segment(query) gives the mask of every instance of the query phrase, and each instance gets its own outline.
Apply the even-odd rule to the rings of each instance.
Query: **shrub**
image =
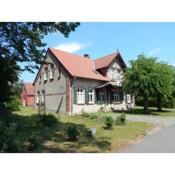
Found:
[[[9,126],[6,126],[4,129],[3,135],[0,137],[2,137],[1,140],[2,138],[1,142],[2,140],[1,148],[1,152],[9,152],[13,153],[18,152],[22,152],[22,145],[21,141],[17,136],[17,126],[19,126],[15,123],[9,123]]]
[[[34,133],[33,133],[28,137],[27,141],[29,142],[28,149],[30,151],[36,151],[38,149],[39,145],[40,145],[36,134]]]
[[[89,114],[89,118],[92,119],[97,119],[98,117],[98,115],[94,113],[90,113],[92,114]]]
[[[69,126],[67,130],[68,137],[70,141],[75,141],[77,139],[78,135],[79,135],[78,130],[76,126]]]
[[[44,126],[50,127],[55,125],[56,123],[57,125],[58,120],[57,119],[54,115],[50,114],[44,114],[40,115],[39,119],[40,117],[39,122]]]
[[[9,102],[5,104],[8,110],[13,111],[19,111],[20,109],[20,101],[18,97],[17,96],[13,96],[10,102]]]
[[[90,114],[86,112],[82,111],[81,116],[84,117],[90,117]]]
[[[115,124],[118,125],[124,125],[126,122],[126,114],[122,113],[119,117],[116,118]]]
[[[106,116],[104,121],[105,125],[105,128],[108,129],[112,128],[114,121],[112,117],[108,116]]]

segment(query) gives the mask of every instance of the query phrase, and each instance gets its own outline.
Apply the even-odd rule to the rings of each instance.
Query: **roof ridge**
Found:
[[[99,58],[95,59],[94,61],[105,58],[106,57],[110,56],[114,54],[117,54],[115,55],[119,54],[118,49],[116,52],[109,54]]]
[[[51,49],[58,51],[69,54],[80,57],[84,59],[84,58],[87,59],[94,60],[94,59],[90,57],[89,59],[89,57],[85,57],[77,54],[65,51],[55,48],[48,47],[50,48],[47,49],[53,50]]]

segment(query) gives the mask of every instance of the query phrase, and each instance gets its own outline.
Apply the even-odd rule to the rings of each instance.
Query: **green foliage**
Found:
[[[86,112],[82,111],[81,116],[84,117],[90,117],[90,114]]]
[[[54,115],[50,114],[43,114],[39,116],[39,123],[43,124],[41,125],[44,126],[51,127],[57,124],[58,122],[58,120]]]
[[[92,119],[98,119],[99,115],[95,113],[90,113],[90,114],[89,118]]]
[[[145,110],[147,110],[148,102],[148,98],[152,96],[158,99],[157,101],[160,102],[169,98],[172,96],[173,88],[173,83],[175,79],[174,76],[174,71],[173,67],[166,64],[165,63],[157,62],[155,57],[147,57],[143,54],[139,55],[137,59],[138,60],[130,61],[131,67],[126,69],[125,73],[124,74],[124,81],[123,86],[126,92],[131,94],[137,97],[142,98],[144,102],[144,106]],[[156,105],[160,106],[162,105],[158,104]]]
[[[43,41],[44,36],[50,33],[55,33],[59,32],[66,37],[80,25],[76,22],[1,22],[0,25],[0,80],[1,84],[0,89],[0,114],[4,113],[5,103],[9,102],[11,98],[14,94],[14,88],[20,89],[15,84],[18,80],[18,76],[20,72],[26,70],[34,73],[34,69],[40,67],[38,66],[45,63],[43,59],[46,52],[44,48],[47,45]],[[17,64],[22,62],[26,63],[23,69]]]
[[[117,125],[124,125],[126,122],[126,115],[127,114],[123,113],[118,117],[116,118],[115,123]]]
[[[36,133],[32,133],[27,139],[27,140],[29,143],[28,148],[27,146],[28,151],[36,151],[40,146],[40,144],[38,140],[38,135],[37,137]]]
[[[75,141],[77,139],[78,135],[79,135],[78,130],[76,126],[69,126],[67,130],[68,137],[70,141]]]
[[[107,129],[111,129],[113,125],[114,121],[112,117],[108,116],[106,116],[104,122],[106,130]]]
[[[12,96],[11,101],[10,100],[7,104],[6,102],[6,108],[11,111],[19,111],[20,109],[20,101],[19,97],[15,96]]]
[[[1,120],[0,125],[0,136],[1,134],[0,141],[0,152],[4,152],[13,153],[19,152],[23,149],[22,146],[21,141],[17,136],[18,124],[14,122],[7,122],[10,120]]]

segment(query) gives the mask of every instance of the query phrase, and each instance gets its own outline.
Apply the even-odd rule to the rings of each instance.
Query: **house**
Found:
[[[35,107],[37,108],[42,105],[47,110],[70,114],[82,113],[82,111],[91,112],[96,112],[100,110],[110,111],[113,110],[125,110],[128,108],[134,108],[134,98],[124,92],[122,88],[123,72],[126,67],[126,65],[121,55],[118,51],[114,53],[95,60],[91,58],[88,54],[81,56],[74,54],[62,51],[57,49],[49,48],[46,53],[45,60],[46,64],[41,65],[39,70],[34,81],[35,91]]]
[[[34,106],[35,101],[34,98],[34,87],[32,83],[24,83],[24,84],[21,94],[21,104],[24,106]]]

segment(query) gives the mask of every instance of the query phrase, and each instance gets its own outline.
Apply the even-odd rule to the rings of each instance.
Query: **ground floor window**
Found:
[[[80,104],[84,104],[85,100],[85,96],[84,89],[80,88],[78,88],[77,93],[77,103]]]
[[[88,103],[94,103],[94,90],[88,90]]]
[[[114,102],[120,102],[120,93],[116,91],[115,90],[113,94],[114,98]]]
[[[43,90],[41,94],[41,103],[44,103],[45,99],[45,91]]]
[[[104,92],[100,91],[102,92],[99,92],[99,100],[102,104],[105,100],[105,96]]]

